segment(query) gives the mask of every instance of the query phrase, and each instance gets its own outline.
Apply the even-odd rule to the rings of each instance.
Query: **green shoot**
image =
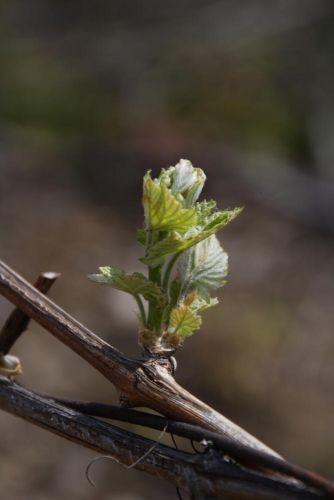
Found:
[[[158,178],[153,179],[148,171],[144,177],[143,187],[144,227],[138,231],[137,239],[145,248],[144,256],[140,259],[147,267],[147,277],[140,273],[127,274],[122,270],[110,267],[101,267],[98,274],[88,276],[94,281],[134,295],[139,309],[140,329],[139,343],[147,350],[153,353],[166,354],[174,351],[183,343],[184,339],[200,328],[202,321],[200,312],[218,303],[218,298],[211,298],[211,292],[223,286],[228,272],[228,257],[214,234],[224,227],[240,213],[241,209],[218,211],[214,201],[197,201],[207,178],[201,169],[193,167],[189,160],[181,160],[176,166],[162,170]],[[148,304],[145,308],[143,300]]]

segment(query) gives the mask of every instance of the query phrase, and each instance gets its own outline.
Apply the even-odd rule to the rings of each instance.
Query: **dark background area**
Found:
[[[10,1],[0,5],[0,257],[33,282],[40,271],[53,270],[63,273],[50,295],[57,303],[112,344],[130,355],[138,355],[135,305],[127,296],[90,283],[86,276],[102,265],[113,265],[132,271],[140,269],[141,248],[135,242],[135,230],[142,224],[141,179],[147,168],[155,173],[185,157],[206,171],[208,179],[203,196],[217,199],[220,208],[246,206],[242,215],[219,235],[230,257],[229,283],[220,293],[221,304],[206,313],[202,330],[191,338],[179,353],[177,379],[191,391],[283,454],[290,460],[332,476],[334,460],[333,415],[334,411],[333,254],[334,218],[334,63],[334,8],[330,0],[176,1],[161,3],[150,1]],[[92,472],[98,488],[94,489],[85,480],[85,468],[94,454],[2,413],[0,485],[8,500],[128,500],[177,498],[173,487],[135,471],[128,471],[110,460],[96,463]],[[118,395],[103,378],[34,323],[14,349],[23,363],[22,383],[37,390],[68,397],[115,402]],[[0,299],[0,323],[4,321],[12,306]],[[156,432],[144,434],[156,439]]]

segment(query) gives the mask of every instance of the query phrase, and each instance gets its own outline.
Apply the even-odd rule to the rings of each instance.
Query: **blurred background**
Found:
[[[138,355],[135,306],[127,296],[90,283],[85,276],[101,265],[115,265],[131,271],[140,270],[141,249],[135,241],[135,230],[142,225],[141,178],[148,168],[155,173],[185,157],[206,171],[208,178],[204,196],[217,199],[220,208],[246,206],[242,215],[219,235],[230,257],[229,283],[220,293],[221,304],[206,313],[202,330],[191,338],[178,354],[177,380],[205,401],[279,451],[290,460],[333,477],[334,456],[334,366],[333,300],[334,296],[334,140],[334,9],[331,0],[262,0],[172,0],[168,2],[103,0],[90,1],[11,0],[0,5],[0,257],[32,282],[41,270],[62,272],[50,296],[76,318],[128,355]],[[177,498],[173,486],[107,460],[98,462],[91,471],[98,488],[91,488],[85,477],[85,468],[95,454],[6,414],[0,413],[1,451],[0,485],[8,500],[128,500]],[[25,370],[20,382],[34,389],[70,398],[117,402],[116,392],[101,376],[34,323],[15,347]],[[11,304],[0,299],[0,325],[11,311]],[[135,429],[155,439],[156,433]]]

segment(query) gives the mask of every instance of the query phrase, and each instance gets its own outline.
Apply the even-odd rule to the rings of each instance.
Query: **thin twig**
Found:
[[[171,431],[170,435],[172,442],[176,450],[180,449],[179,448],[176,441],[174,434]]]
[[[176,450],[180,449],[179,448],[176,441],[175,437],[173,433],[170,433],[170,436]],[[183,500],[182,494],[180,488],[178,487],[176,487],[176,490],[177,496],[179,500]]]
[[[28,327],[30,317],[20,310],[21,309],[15,308],[8,318],[0,332],[0,353],[7,354],[21,335]],[[44,272],[39,275],[33,286],[42,293],[46,295],[54,283],[60,275],[59,273],[51,272]]]
[[[194,444],[194,440],[192,439],[190,440],[191,446],[192,448],[195,453],[199,453],[199,452],[196,448]]]
[[[181,493],[180,488],[176,487],[176,492],[179,500],[183,500],[182,494]]]
[[[0,261],[0,293],[14,304],[28,316],[33,319],[79,355],[104,375],[121,390],[131,390],[135,381],[133,371],[138,364],[118,351],[89,330],[64,311],[47,297],[42,294],[25,280],[6,265]]]

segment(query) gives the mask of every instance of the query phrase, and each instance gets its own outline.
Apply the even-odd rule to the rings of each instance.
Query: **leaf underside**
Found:
[[[98,283],[108,285],[115,289],[123,291],[133,295],[142,295],[147,300],[157,304],[164,301],[164,294],[161,288],[155,283],[149,280],[141,273],[134,273],[130,275],[119,269],[110,267],[99,267],[100,274],[93,274],[89,276],[90,279]]]
[[[181,283],[186,285],[187,290],[207,288],[208,290],[213,289],[217,289],[224,285],[226,276],[228,271],[228,255],[222,248],[216,236],[212,234],[210,237],[202,241],[184,253],[179,260],[179,270]]]

